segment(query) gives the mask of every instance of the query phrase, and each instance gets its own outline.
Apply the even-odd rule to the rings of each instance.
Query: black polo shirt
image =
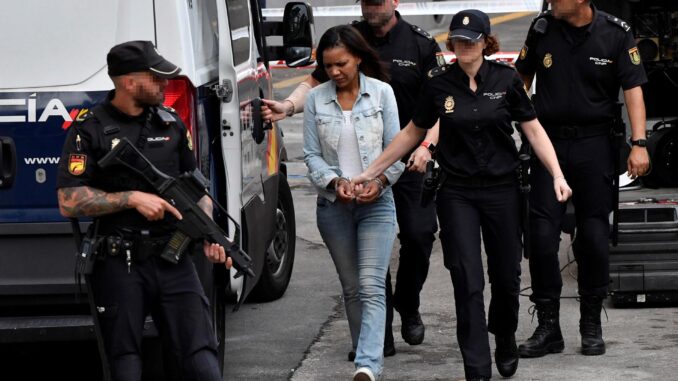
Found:
[[[176,177],[185,172],[196,169],[196,162],[187,130],[176,113],[176,123],[166,125],[155,114],[153,109],[148,108],[138,116],[130,116],[117,109],[111,102],[115,91],[111,91],[104,102],[80,120],[76,120],[70,127],[64,143],[57,176],[56,187],[63,188],[87,186],[107,192],[117,192],[137,190],[149,193],[156,193],[153,187],[142,178],[121,166],[115,166],[105,169],[99,167],[97,162],[113,148],[115,140],[127,138],[139,148],[140,141],[143,141],[141,151],[158,169],[171,176]],[[128,209],[119,212],[100,216],[101,224],[99,229],[102,234],[114,231],[116,226],[155,231],[173,230],[175,218],[169,213],[165,213],[165,219],[158,221],[149,221],[134,209]],[[114,125],[108,125],[105,118],[96,115],[99,106],[101,113],[106,113]]]
[[[524,122],[535,119],[536,115],[520,77],[514,69],[504,64],[491,61],[484,61],[475,78],[478,88],[474,93],[469,87],[470,79],[464,71],[456,64],[447,65],[433,70],[425,84],[413,120],[417,127],[429,129],[440,117],[440,134],[437,155],[437,159],[441,167],[448,174],[462,177],[485,176],[502,176],[514,171],[519,164],[518,155],[515,143],[511,135],[513,131],[512,121]]]
[[[540,15],[549,22],[545,34],[535,34],[535,38],[527,41],[516,63],[517,70],[524,75],[536,75],[536,88],[535,109],[543,125],[591,125],[609,122],[615,115],[615,105],[618,101],[620,88],[627,90],[644,84],[647,80],[633,36],[627,24],[615,17],[592,7],[594,13],[592,22],[585,27],[575,28],[564,21],[555,19],[550,14]]]
[[[373,48],[377,49],[380,59],[388,66],[391,79],[390,84],[394,91],[398,108],[400,125],[403,129],[411,119],[416,105],[419,92],[429,70],[437,66],[436,53],[440,52],[440,48],[433,38],[418,27],[408,23],[396,12],[397,24],[383,37],[376,37],[366,21],[357,22],[353,24]],[[329,79],[324,68],[317,67],[312,76],[321,83]]]

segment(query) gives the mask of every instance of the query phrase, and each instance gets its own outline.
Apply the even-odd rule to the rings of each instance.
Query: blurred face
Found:
[[[161,105],[164,100],[165,96],[164,92],[169,80],[158,77],[149,72],[130,73],[131,80],[128,89],[132,95],[136,103],[141,107]]]
[[[459,38],[455,38],[449,41],[453,49],[459,63],[469,64],[482,59],[483,54],[482,53],[486,45],[484,37],[477,41]]]
[[[555,18],[560,19],[565,19],[573,16],[577,14],[582,7],[586,7],[587,5],[585,0],[548,0],[551,4],[552,11]]]
[[[359,81],[359,71],[358,67],[361,61],[360,58],[350,53],[345,47],[340,45],[339,46],[327,49],[323,52],[323,61],[324,67],[329,78],[335,82],[337,88],[345,88]]]
[[[396,8],[400,0],[361,0],[361,8],[363,17],[372,28],[380,28],[384,26],[394,17]]]

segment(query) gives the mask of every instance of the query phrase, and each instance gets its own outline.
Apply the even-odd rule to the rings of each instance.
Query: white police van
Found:
[[[273,96],[268,61],[283,57],[301,66],[310,62],[312,47],[312,16],[308,4],[288,3],[283,22],[264,22],[258,0],[59,0],[6,0],[0,6],[4,18],[0,26],[2,58],[0,62],[0,344],[27,341],[87,339],[93,337],[85,297],[77,301],[73,267],[75,247],[70,224],[58,212],[55,181],[64,136],[74,120],[103,99],[113,85],[107,74],[106,54],[113,45],[130,40],[152,40],[162,55],[182,68],[182,76],[169,82],[165,104],[174,108],[191,131],[199,168],[212,181],[211,194],[242,227],[241,245],[253,260],[254,279],[232,279],[221,266],[213,266],[199,256],[194,256],[206,290],[211,297],[221,350],[224,342],[224,301],[227,291],[244,297],[251,293],[260,300],[275,300],[284,294],[292,273],[295,245],[295,223],[293,202],[286,176],[286,153],[281,132],[276,125],[265,126],[260,117],[260,98]],[[267,36],[283,29],[285,46],[268,46]],[[232,236],[235,225],[218,213],[214,219]]]

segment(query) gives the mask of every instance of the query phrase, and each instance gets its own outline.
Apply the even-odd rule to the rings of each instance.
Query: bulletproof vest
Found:
[[[155,108],[150,108],[144,119],[120,120],[109,113],[104,105],[98,105],[92,111],[95,117],[99,120],[101,129],[98,134],[102,157],[112,149],[123,137],[127,137],[158,169],[171,176],[175,177],[180,174],[179,145],[183,137],[174,116],[167,111]],[[93,186],[108,192],[136,190],[152,193],[156,193],[149,183],[140,176],[122,166],[114,166],[104,170],[100,169],[93,179]]]

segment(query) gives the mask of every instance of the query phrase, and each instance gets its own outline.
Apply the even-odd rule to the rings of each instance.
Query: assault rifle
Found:
[[[255,274],[251,268],[252,260],[240,247],[237,242],[240,235],[240,227],[219,203],[212,199],[219,208],[235,226],[234,240],[229,239],[225,233],[196,203],[204,196],[211,197],[208,192],[209,181],[196,169],[192,172],[184,174],[177,178],[173,178],[158,169],[126,138],[122,138],[118,144],[97,163],[102,169],[114,165],[121,165],[133,171],[141,176],[156,190],[157,194],[178,209],[183,218],[176,222],[177,231],[172,237],[161,257],[176,263],[190,241],[200,239],[223,246],[233,261],[233,265],[237,271],[236,278],[244,274],[254,278]]]

